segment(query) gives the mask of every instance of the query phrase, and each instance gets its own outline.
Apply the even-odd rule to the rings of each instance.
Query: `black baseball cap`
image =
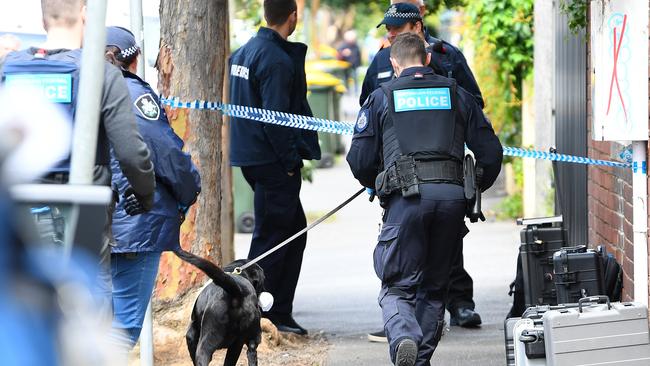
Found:
[[[377,25],[378,29],[381,25],[394,26],[401,26],[407,22],[414,21],[422,21],[419,9],[415,5],[408,3],[397,3],[390,6],[386,12],[382,21],[382,22]]]

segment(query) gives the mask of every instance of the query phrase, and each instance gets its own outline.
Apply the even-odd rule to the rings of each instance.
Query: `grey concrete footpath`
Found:
[[[340,212],[310,232],[294,304],[294,318],[313,333],[322,332],[332,345],[326,366],[370,365],[390,365],[387,344],[369,342],[366,337],[368,332],[379,330],[382,325],[377,299],[380,283],[373,271],[372,256],[378,232],[381,210],[376,202],[370,204],[365,193]],[[444,337],[434,356],[433,365],[504,365],[503,320],[509,308],[510,299],[507,295],[507,286],[514,277],[516,255],[518,244],[518,229],[513,223],[482,223],[470,225],[471,232],[465,240],[465,261],[467,269],[473,277],[477,310],[483,318],[483,326],[479,329],[451,328]],[[302,192],[302,201],[310,222],[336,206],[360,188],[349,171],[346,163],[342,160],[333,168],[316,171],[314,184],[305,183]],[[237,234],[236,239],[237,257],[246,257],[251,235]],[[487,199],[485,204],[489,205],[499,199]]]

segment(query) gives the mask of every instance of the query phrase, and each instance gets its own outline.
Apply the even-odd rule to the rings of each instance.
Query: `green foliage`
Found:
[[[518,192],[513,195],[505,197],[500,203],[498,207],[497,219],[502,220],[519,218],[523,216],[523,200],[521,192]]]
[[[512,76],[522,81],[533,69],[533,47],[534,43],[532,26],[533,20],[533,0],[504,0],[500,1],[486,0],[475,0],[468,5],[467,9],[470,16],[478,26],[477,32],[480,43],[488,43],[496,46],[492,51],[495,58],[500,64],[502,78],[506,79]]]
[[[258,0],[234,0],[235,10],[235,14],[238,19],[244,19],[252,21],[255,27],[259,27],[263,21],[263,14],[262,3]]]
[[[523,159],[517,159],[512,161],[512,165],[515,183],[517,190],[514,194],[508,196],[501,201],[498,207],[497,219],[509,219],[523,217],[523,201],[522,190],[524,178],[523,171]]]
[[[575,34],[577,34],[581,31],[586,29],[588,21],[587,18],[587,9],[589,5],[589,0],[562,0],[560,3],[560,10],[567,15],[569,23],[569,27],[571,31]]]
[[[503,144],[518,146],[521,141],[521,116],[522,84],[524,80],[532,75],[533,65],[533,48],[534,42],[532,25],[534,0],[474,0],[469,2],[465,9],[470,19],[470,38],[474,40],[476,50],[474,71],[486,101],[486,114],[490,117]]]
[[[313,183],[314,177],[314,172],[316,168],[317,164],[317,163],[311,160],[303,160],[303,166],[301,169],[301,176],[303,181],[306,181],[310,183]]]

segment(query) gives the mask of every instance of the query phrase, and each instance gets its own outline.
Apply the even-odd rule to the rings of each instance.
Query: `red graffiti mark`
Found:
[[[623,23],[620,38],[617,39],[617,28],[614,28],[613,35],[613,45],[614,51],[613,53],[614,61],[612,74],[609,91],[609,95],[607,111],[606,115],[609,115],[610,110],[612,102],[613,92],[613,86],[615,82],[616,84],[617,92],[621,102],[625,116],[627,122],[627,112],[618,77],[618,61],[623,38],[626,29],[626,25],[627,15],[624,15]]]

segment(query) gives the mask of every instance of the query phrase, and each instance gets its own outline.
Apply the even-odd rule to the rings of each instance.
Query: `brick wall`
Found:
[[[630,169],[625,169],[608,167],[588,166],[588,210],[589,214],[588,225],[589,244],[593,247],[599,245],[606,244],[609,252],[614,254],[618,262],[622,265],[624,273],[623,278],[624,283],[623,300],[632,300],[634,287],[633,278],[634,260],[633,256],[632,199],[632,174]],[[592,118],[591,83],[592,79],[591,70],[591,48],[589,44],[587,56],[587,70],[588,128],[587,135],[589,157],[597,159],[612,160],[622,146],[617,143],[594,141],[591,134]],[[587,39],[591,39],[588,34]]]

